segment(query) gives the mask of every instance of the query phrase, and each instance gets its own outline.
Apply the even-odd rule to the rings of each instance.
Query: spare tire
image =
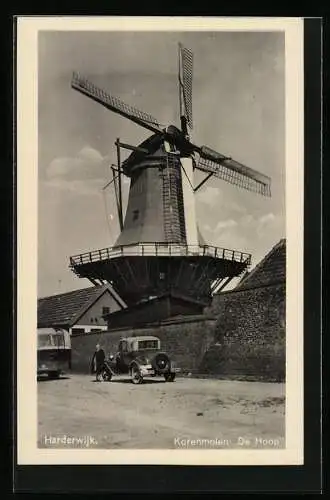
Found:
[[[153,361],[154,367],[156,370],[161,372],[166,371],[170,368],[170,360],[167,354],[165,353],[157,353]]]

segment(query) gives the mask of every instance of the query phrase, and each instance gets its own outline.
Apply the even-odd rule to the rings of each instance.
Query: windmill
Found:
[[[176,304],[180,301],[181,312],[199,310],[209,303],[213,294],[225,287],[231,280],[247,270],[251,262],[251,254],[207,245],[201,236],[196,219],[195,194],[212,176],[264,196],[270,196],[270,178],[204,145],[198,146],[190,139],[193,127],[192,96],[193,57],[190,50],[178,44],[178,68],[180,127],[172,125],[163,128],[153,116],[124,103],[77,73],[73,73],[71,84],[72,88],[113,112],[118,114],[150,132],[150,136],[138,146],[129,145],[116,140],[118,165],[112,167],[117,204],[120,233],[113,247],[92,251],[70,257],[70,267],[79,277],[88,278],[93,284],[109,282],[129,307],[156,297],[170,297],[170,302]],[[123,217],[121,178],[124,174],[131,180],[126,213]],[[206,173],[205,177],[198,185],[194,184],[194,170]],[[121,149],[130,150],[130,155],[121,163]]]

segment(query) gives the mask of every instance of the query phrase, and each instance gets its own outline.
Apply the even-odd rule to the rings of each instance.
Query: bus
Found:
[[[39,328],[37,332],[37,377],[41,375],[46,375],[50,378],[59,378],[61,374],[64,374],[71,370],[71,340],[69,332],[63,329],[47,328]]]

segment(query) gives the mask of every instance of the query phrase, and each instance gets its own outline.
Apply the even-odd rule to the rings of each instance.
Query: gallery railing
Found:
[[[243,263],[250,265],[251,261],[251,254],[229,249],[206,245],[195,246],[191,245],[152,243],[140,243],[138,244],[127,245],[105,248],[72,256],[70,258],[70,266],[73,267],[81,265],[120,257],[139,256],[174,257],[207,256],[219,259],[230,260]]]

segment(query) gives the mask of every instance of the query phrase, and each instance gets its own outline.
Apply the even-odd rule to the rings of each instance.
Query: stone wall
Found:
[[[205,353],[213,342],[215,319],[210,317],[203,316],[189,317],[165,321],[153,326],[149,326],[142,328],[121,329],[85,334],[72,337],[72,371],[79,373],[89,373],[90,360],[97,343],[101,344],[107,354],[116,352],[119,339],[123,337],[135,335],[154,335],[160,338],[162,347],[165,350],[174,358],[180,368],[185,372],[189,372],[196,373],[200,371],[200,366],[203,360]]]
[[[205,355],[200,367],[201,372],[220,375],[227,377],[240,376],[269,380],[276,380],[281,381],[285,379],[285,283],[275,285],[230,291],[215,296],[210,311],[217,317],[215,332],[214,344]]]

